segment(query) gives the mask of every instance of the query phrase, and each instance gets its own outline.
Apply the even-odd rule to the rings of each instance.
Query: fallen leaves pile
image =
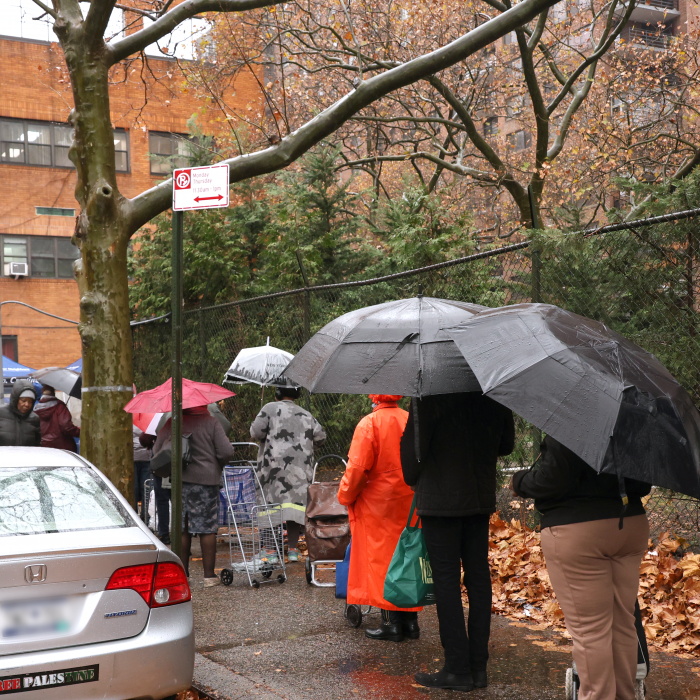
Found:
[[[664,533],[655,546],[651,543],[641,565],[640,592],[639,600],[648,642],[660,649],[685,656],[700,657],[700,554],[679,554],[685,542]],[[493,588],[493,612],[536,625],[545,625],[565,632],[564,619],[550,582],[540,544],[540,535],[513,519],[509,524],[494,514],[490,524],[491,537],[489,554]]]

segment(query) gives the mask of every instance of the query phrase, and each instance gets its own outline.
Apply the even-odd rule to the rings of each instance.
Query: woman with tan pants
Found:
[[[648,544],[649,528],[641,498],[650,492],[650,485],[625,478],[625,490],[629,501],[623,517],[623,503],[617,476],[597,473],[573,452],[548,436],[543,443],[540,463],[531,469],[518,471],[512,478],[512,490],[519,496],[535,498],[535,506],[541,514],[541,542],[551,582],[565,617],[566,626],[573,639],[573,654],[580,680],[579,700],[634,700],[638,641],[634,620],[634,611],[639,583],[639,568]]]

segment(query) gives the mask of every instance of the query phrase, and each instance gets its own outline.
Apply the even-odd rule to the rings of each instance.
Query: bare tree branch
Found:
[[[426,78],[461,61],[532,19],[545,9],[554,4],[556,0],[525,0],[503,14],[477,27],[460,38],[437,50],[407,62],[397,67],[358,83],[356,90],[346,95],[274,146],[256,153],[229,159],[231,183],[279,170],[294,162],[310,148],[331,134],[359,111],[378,99],[397,89]],[[125,203],[130,221],[130,230],[134,231],[171,205],[172,183],[169,179]],[[178,12],[182,4],[170,12]],[[185,0],[184,6],[195,0]]]

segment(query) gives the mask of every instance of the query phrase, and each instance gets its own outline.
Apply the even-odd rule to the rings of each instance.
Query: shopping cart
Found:
[[[230,562],[230,568],[224,568],[220,575],[222,583],[228,586],[233,582],[234,574],[246,574],[250,585],[258,589],[261,583],[271,582],[274,571],[280,571],[275,580],[281,584],[287,580],[284,558],[283,522],[281,505],[266,503],[254,460],[245,460],[237,460],[224,467],[223,475],[224,485],[223,492],[226,508]],[[257,447],[256,443],[232,443],[235,449]]]
[[[149,477],[144,482],[144,488],[143,499],[141,503],[140,516],[150,530],[155,533],[158,532],[157,514],[157,510],[155,502],[155,481],[153,477]]]
[[[650,670],[650,663],[647,642],[641,616],[641,612],[638,601],[635,602],[635,624],[638,640],[637,669],[635,681],[635,700],[645,700],[646,696],[646,679]],[[567,669],[565,679],[565,694],[566,700],[577,700],[579,695],[580,682],[575,663]]]
[[[334,587],[336,582],[319,582],[316,577],[317,565],[324,565],[324,571],[335,570],[335,565],[343,561],[350,538],[350,529],[347,508],[338,502],[337,495],[339,486],[339,482],[315,482],[316,472],[320,463],[328,459],[336,459],[341,461],[345,468],[346,462],[340,456],[330,454],[321,458],[315,465],[312,480],[308,490],[305,524],[305,536],[307,548],[306,571],[306,579],[308,584],[320,587]]]

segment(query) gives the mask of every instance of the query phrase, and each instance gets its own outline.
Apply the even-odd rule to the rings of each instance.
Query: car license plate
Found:
[[[68,602],[64,597],[47,599],[9,602],[0,605],[0,635],[3,639],[20,638],[42,635],[49,637],[69,633],[71,629],[71,611]]]
[[[13,675],[0,677],[0,698],[10,694],[33,691],[33,690],[95,682],[99,680],[99,664],[77,667],[66,669]]]

